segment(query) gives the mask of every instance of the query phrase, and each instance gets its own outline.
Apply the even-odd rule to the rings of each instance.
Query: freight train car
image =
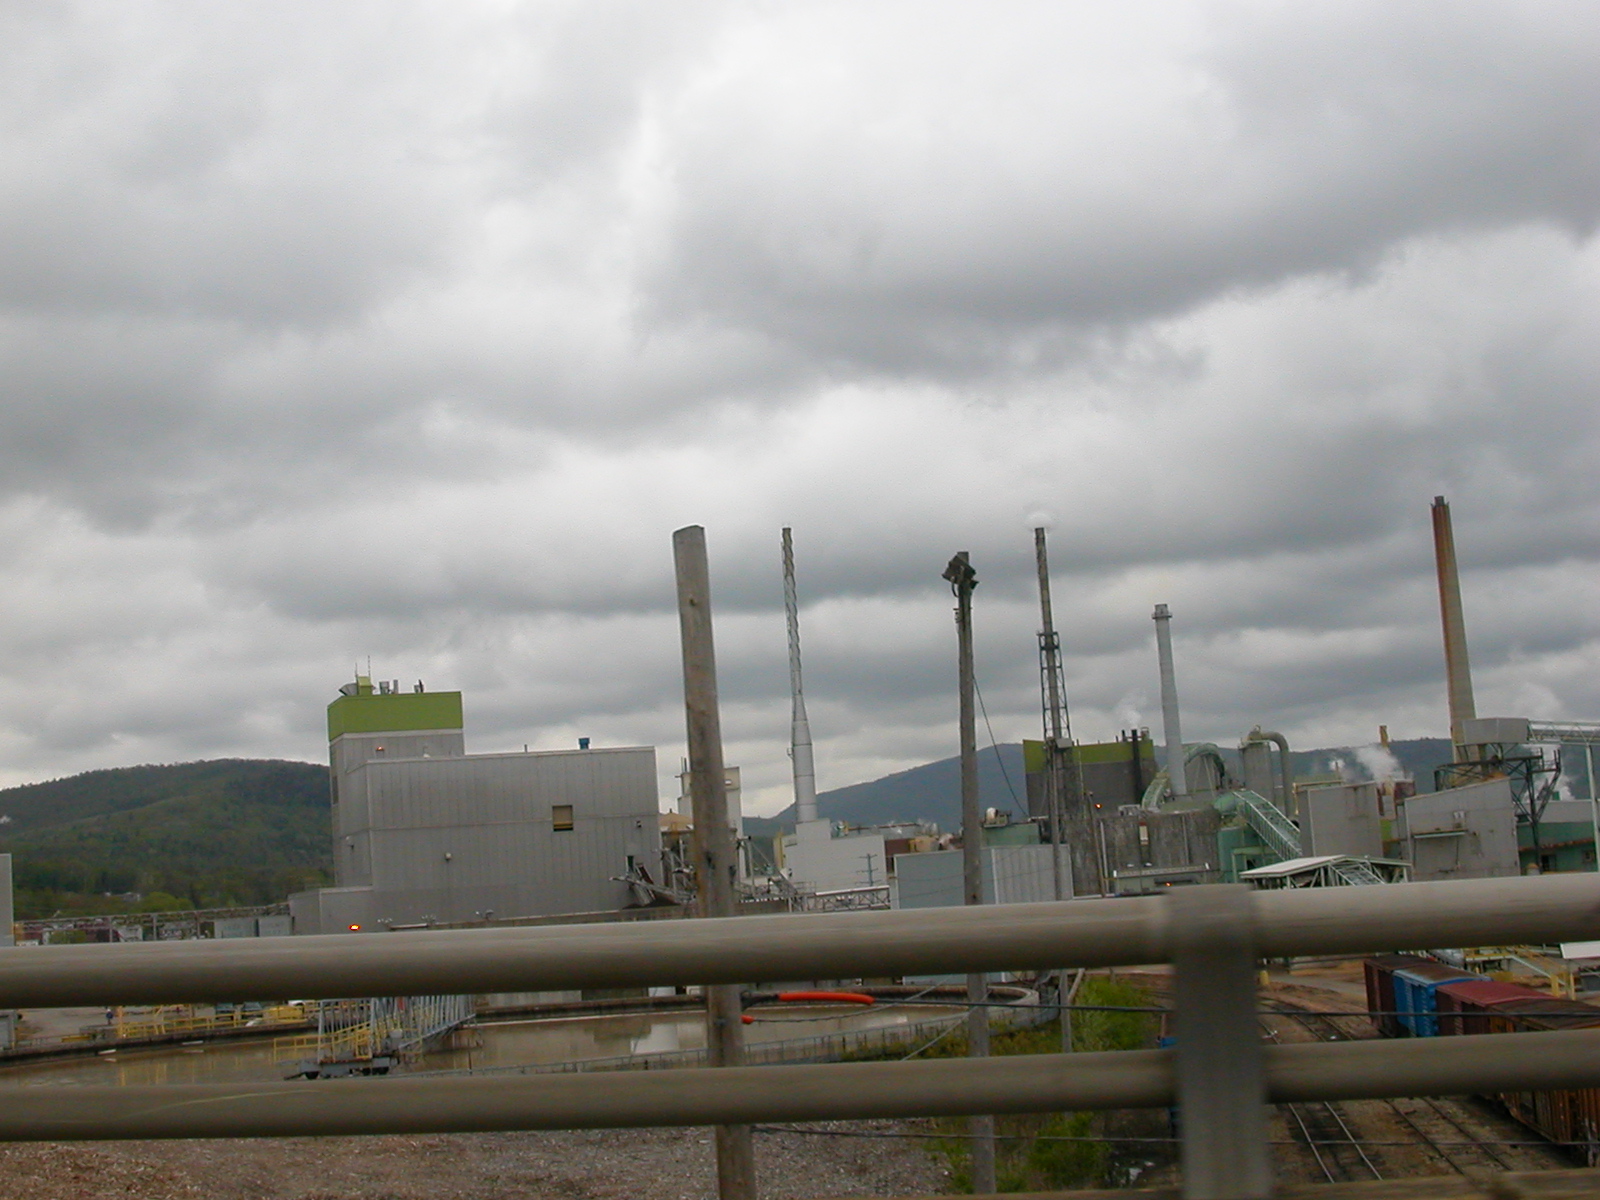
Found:
[[[1508,1092],[1496,1096],[1514,1118],[1555,1141],[1586,1147],[1589,1166],[1600,1160],[1600,1088],[1551,1092]],[[1488,1021],[1491,1032],[1527,1032],[1551,1029],[1568,1029],[1600,1026],[1600,1008],[1580,1002],[1536,995],[1532,998],[1504,1002],[1496,1006]]]
[[[1367,960],[1365,970],[1368,1001],[1374,1025],[1386,1036],[1457,1036],[1591,1027],[1600,1028],[1600,1007],[1582,1001],[1558,999],[1526,987],[1501,983],[1412,956],[1393,955]],[[1600,1164],[1600,1087],[1570,1091],[1501,1093],[1491,1096],[1516,1120],[1553,1141],[1582,1152],[1590,1166]]]
[[[1481,978],[1461,969],[1434,962],[1424,962],[1413,966],[1397,967],[1392,974],[1392,985],[1398,1022],[1405,1032],[1414,1037],[1437,1036],[1437,991],[1441,986]]]
[[[1410,1031],[1399,1023],[1393,978],[1395,970],[1420,966],[1432,961],[1415,955],[1393,954],[1368,959],[1364,963],[1364,974],[1368,1010],[1380,1033],[1388,1037],[1405,1036]]]
[[[1513,1001],[1547,998],[1544,994],[1522,986],[1475,977],[1471,979],[1442,984],[1436,991],[1437,1035],[1442,1036],[1481,1034],[1492,1032],[1489,1019],[1498,1004]]]

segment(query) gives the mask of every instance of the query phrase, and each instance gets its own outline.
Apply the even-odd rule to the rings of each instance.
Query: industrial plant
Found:
[[[1449,507],[1439,496],[1432,507],[1453,757],[1438,767],[1431,787],[1420,791],[1411,780],[1295,779],[1287,738],[1260,725],[1242,733],[1236,748],[1183,741],[1172,630],[1173,612],[1164,602],[1153,609],[1164,740],[1160,755],[1147,729],[1126,730],[1110,743],[1079,742],[1071,737],[1059,637],[1053,626],[1043,529],[1036,531],[1042,623],[1039,644],[1044,738],[1024,741],[1028,821],[987,820],[983,827],[988,902],[1048,899],[1053,881],[1062,897],[1141,895],[1183,885],[1238,881],[1263,889],[1378,885],[1405,881],[1486,878],[1596,869],[1597,820],[1592,759],[1600,722],[1476,717]],[[817,818],[810,732],[803,698],[792,544],[785,529],[783,547],[793,705],[793,755],[798,825],[780,848],[791,880],[820,894],[860,893],[863,859],[885,865],[875,900],[895,907],[931,893],[928,881],[942,869],[928,839],[895,841],[896,829],[842,829]],[[1564,798],[1558,788],[1562,752],[1584,755],[1587,798]],[[954,904],[960,874],[954,853],[943,868],[946,887],[931,892]]]
[[[402,691],[397,683],[358,677],[327,707],[335,886],[293,895],[290,904],[296,934],[391,930],[621,909],[633,901],[627,874],[659,867],[661,846],[653,746],[467,755],[465,748],[461,692]]]
[[[1166,603],[1153,606],[1162,739],[1135,725],[1100,743],[1074,737],[1043,529],[1035,530],[1041,737],[1023,742],[1018,812],[979,806],[971,631],[977,570],[958,552],[945,573],[956,610],[962,820],[954,831],[915,819],[859,828],[820,814],[803,677],[796,561],[791,529],[782,530],[794,831],[759,843],[744,830],[739,769],[722,761],[703,529],[679,530],[678,558],[688,750],[676,812],[660,812],[655,747],[467,753],[463,695],[362,675],[342,685],[326,709],[334,886],[294,893],[283,907],[149,916],[149,945],[130,949],[103,1017],[48,1041],[0,1009],[0,1055],[48,1064],[77,1054],[101,1064],[134,1049],[153,1055],[217,1053],[217,1074],[196,1076],[207,1106],[160,1104],[151,1089],[33,1088],[19,1137],[77,1136],[81,1114],[51,1093],[68,1090],[115,1114],[115,1136],[286,1135],[626,1124],[713,1125],[724,1200],[756,1196],[752,1125],[819,1114],[890,1117],[1028,1111],[1092,1116],[1110,1144],[1109,1110],[1144,1109],[1159,1114],[1128,1137],[1143,1171],[1176,1146],[1187,1197],[1267,1199],[1271,1181],[1269,1146],[1301,1147],[1327,1181],[1392,1178],[1383,1142],[1339,1105],[1349,1097],[1384,1097],[1417,1146],[1466,1177],[1480,1165],[1458,1147],[1486,1136],[1430,1100],[1468,1142],[1432,1131],[1393,1098],[1431,1092],[1482,1094],[1496,1113],[1589,1165],[1600,1163],[1600,1089],[1556,1040],[1580,1028],[1600,1029],[1599,808],[1592,769],[1600,723],[1476,715],[1448,505],[1432,505],[1450,720],[1451,756],[1430,779],[1297,776],[1289,740],[1267,721],[1241,732],[1236,744],[1184,741],[1181,626]],[[1108,1048],[1163,1056],[1139,1091],[1127,1091],[1117,1070],[1146,1070],[1115,1051],[1059,1061],[1037,1077],[996,1073],[988,1064],[910,1062],[947,1038],[963,1038],[967,1058],[987,1058],[994,1037],[1026,1037],[1036,1060],[1042,1029],[1063,1055],[1079,1054],[1081,1024],[1111,1011],[1131,1018],[1128,1042]],[[32,921],[35,948],[2,951],[12,972],[8,994],[38,1009],[102,995],[100,963],[67,953],[117,947],[40,946],[51,922]],[[253,1068],[330,1094],[322,1079],[404,1073],[413,1091],[377,1088],[332,1123],[326,1108],[233,1112],[255,1078],[229,1074],[257,1046]],[[1278,1044],[1297,1023],[1314,1041],[1396,1040],[1326,1091],[1279,1097],[1307,1050]],[[1363,975],[1366,1007],[1307,1008],[1297,958]],[[998,1188],[994,1117],[970,1116],[960,1136],[975,1188]],[[1170,963],[1131,990],[1085,1000],[1090,968]],[[640,1100],[634,1070],[703,1066],[757,1073],[684,1073],[662,1107]],[[812,1108],[769,1064],[809,1063],[829,1079],[827,1108]],[[496,1075],[494,1116],[454,1077]],[[1588,796],[1562,786],[1562,755],[1582,754]],[[895,1078],[860,1102],[850,1083],[892,1066]],[[106,924],[106,941],[147,939],[139,923]],[[170,986],[188,989],[181,1004],[140,1004]],[[1270,1140],[1265,1112],[1278,1108],[1288,1139]],[[1491,1166],[1516,1165],[1508,1155],[1479,1146]]]

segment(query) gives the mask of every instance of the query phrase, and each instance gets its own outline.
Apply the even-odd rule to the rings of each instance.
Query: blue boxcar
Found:
[[[1426,963],[1394,970],[1393,981],[1398,1022],[1408,1035],[1418,1037],[1438,1036],[1436,989],[1443,984],[1479,978],[1472,973],[1434,963]]]

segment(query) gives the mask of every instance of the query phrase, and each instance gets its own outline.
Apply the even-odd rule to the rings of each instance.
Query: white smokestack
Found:
[[[1188,792],[1170,633],[1170,612],[1167,604],[1156,604],[1153,614],[1156,627],[1166,761],[1171,793],[1175,799],[1186,798]]]
[[[803,693],[798,618],[798,607],[793,558],[791,528],[785,527],[782,532],[782,558],[792,697],[791,752],[798,825],[810,825],[818,821],[813,750]]]

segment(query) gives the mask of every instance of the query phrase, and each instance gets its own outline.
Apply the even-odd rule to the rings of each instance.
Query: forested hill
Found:
[[[291,891],[332,881],[327,767],[290,761],[220,760],[166,766],[145,766],[96,771],[60,780],[0,790],[0,853],[12,853],[18,916],[263,904],[281,901]]]

